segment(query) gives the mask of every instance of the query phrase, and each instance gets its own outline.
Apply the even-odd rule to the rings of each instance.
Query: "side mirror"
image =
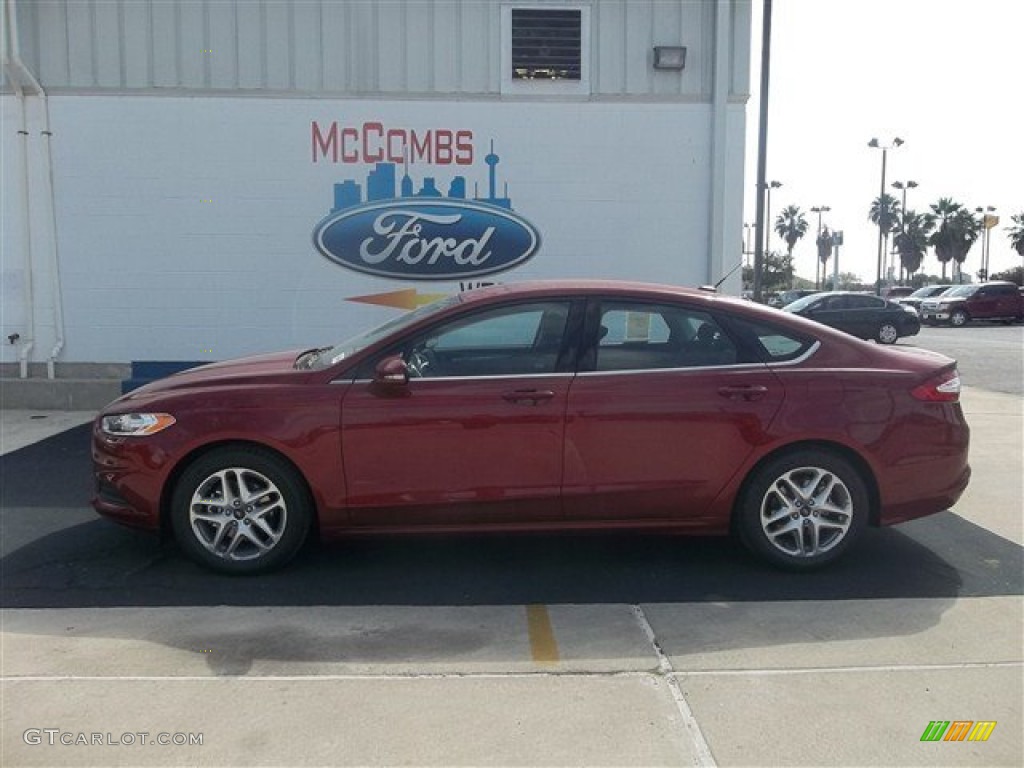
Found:
[[[376,366],[374,383],[389,387],[399,387],[407,385],[409,380],[408,366],[399,354],[382,359]]]

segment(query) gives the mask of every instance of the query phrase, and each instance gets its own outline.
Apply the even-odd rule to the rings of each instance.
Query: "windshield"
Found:
[[[925,286],[914,291],[910,296],[913,298],[927,298],[940,295],[949,290],[949,286],[936,286]]]
[[[336,364],[371,345],[389,334],[396,332],[461,301],[460,294],[455,294],[398,316],[379,326],[349,339],[333,347],[327,349],[309,364],[310,368],[325,368]]]
[[[978,286],[974,285],[962,285],[951,289],[942,295],[945,297],[963,297],[972,295],[977,290]]]

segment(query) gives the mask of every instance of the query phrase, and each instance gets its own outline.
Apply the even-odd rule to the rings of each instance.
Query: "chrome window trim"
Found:
[[[569,372],[557,372],[553,373],[492,375],[479,376],[411,377],[408,383],[419,382],[476,381],[519,379],[532,379],[573,378],[576,374]],[[375,379],[355,379],[351,383],[372,383]]]
[[[456,381],[486,381],[500,379],[510,380],[549,379],[557,379],[578,377],[611,376],[644,373],[683,373],[691,371],[712,371],[725,369],[740,370],[753,370],[767,368],[787,367],[799,364],[810,358],[821,347],[821,342],[816,340],[803,355],[791,360],[776,362],[771,361],[754,363],[730,364],[707,366],[690,366],[667,368],[646,368],[605,371],[558,372],[554,373],[494,375],[486,376],[456,376],[412,378],[408,382],[427,381],[445,382]],[[352,380],[331,380],[332,384],[352,381],[353,384],[365,384],[372,383],[374,379],[361,378]]]
[[[729,364],[706,366],[689,366],[666,368],[649,368],[627,369],[608,371],[589,371],[581,372],[577,375],[582,377],[623,375],[624,374],[637,374],[641,373],[652,374],[683,373],[697,371],[712,371],[726,369],[761,369],[765,368],[765,363],[746,363],[742,364]]]
[[[613,375],[644,373],[678,373],[690,371],[698,371],[721,370],[725,369],[742,370],[760,369],[765,367],[772,368],[796,365],[809,359],[821,346],[821,342],[816,340],[807,350],[806,352],[797,358],[778,362],[770,361],[754,363],[728,364],[705,366],[690,366],[666,368],[649,368],[627,369],[612,371],[588,371],[577,373],[578,376]]]
[[[818,340],[815,340],[805,353],[798,357],[791,360],[782,361],[778,362],[770,361],[765,364],[771,367],[781,367],[795,365],[803,362],[810,358],[820,347],[822,343]]]

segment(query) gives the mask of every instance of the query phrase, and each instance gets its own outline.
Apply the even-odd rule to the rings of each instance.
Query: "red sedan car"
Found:
[[[736,299],[667,286],[577,281],[498,286],[459,294],[405,315],[337,346],[260,356],[203,366],[145,386],[111,403],[94,423],[95,509],[121,523],[174,534],[186,554],[213,569],[240,574],[265,571],[288,562],[312,531],[324,537],[401,531],[498,531],[631,528],[705,534],[733,533],[752,551],[773,564],[802,570],[827,564],[849,548],[866,525],[886,525],[941,511],[955,503],[968,483],[968,429],[959,403],[960,381],[954,360],[918,350],[878,347],[814,322]]]

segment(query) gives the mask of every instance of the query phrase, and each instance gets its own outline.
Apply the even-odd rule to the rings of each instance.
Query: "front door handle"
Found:
[[[503,399],[509,402],[519,404],[538,405],[539,403],[548,401],[554,398],[555,392],[548,390],[525,389],[507,392],[502,395]]]
[[[767,387],[759,385],[736,385],[734,386],[723,386],[718,389],[718,393],[723,397],[734,400],[753,401],[763,399],[768,391]]]

